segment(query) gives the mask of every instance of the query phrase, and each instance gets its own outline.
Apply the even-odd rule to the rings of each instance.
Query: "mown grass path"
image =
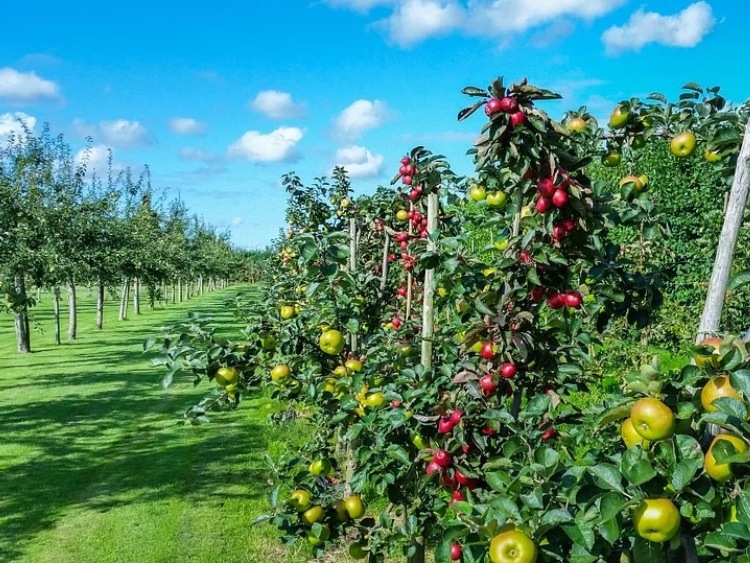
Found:
[[[291,446],[301,433],[269,426],[266,420],[274,405],[260,394],[251,398],[236,411],[214,415],[210,424],[199,427],[181,426],[181,413],[209,390],[207,384],[194,389],[191,379],[182,376],[166,393],[158,384],[160,370],[149,366],[149,357],[141,352],[144,338],[157,334],[160,326],[183,320],[190,309],[212,315],[227,333],[238,327],[222,301],[238,291],[233,287],[117,323],[115,303],[109,302],[103,331],[94,330],[94,299],[82,289],[78,341],[53,345],[51,299],[48,294],[34,311],[35,322],[46,331],[42,335],[32,328],[32,355],[16,356],[11,316],[0,316],[0,561],[31,563],[102,563],[261,562],[304,561],[304,556],[284,549],[269,526],[249,529],[250,522],[267,507],[268,473],[262,456],[267,451],[274,457]]]

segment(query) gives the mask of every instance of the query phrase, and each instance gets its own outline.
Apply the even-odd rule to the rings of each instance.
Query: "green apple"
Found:
[[[345,345],[344,337],[340,331],[333,329],[329,329],[322,333],[319,340],[320,349],[327,354],[332,355],[337,355],[341,353]]]
[[[610,167],[615,167],[620,165],[622,160],[622,155],[617,151],[611,150],[602,156],[602,162],[605,166]]]
[[[680,158],[684,158],[689,156],[694,152],[696,145],[696,137],[692,132],[684,131],[674,136],[670,143],[670,149],[673,155]]]
[[[621,103],[615,108],[610,116],[609,123],[610,127],[614,129],[618,129],[624,127],[627,123],[629,116],[629,109]]]
[[[704,156],[705,160],[712,163],[720,161],[722,157],[721,156],[718,151],[714,150],[707,149],[704,150]]]
[[[585,120],[580,117],[575,117],[567,122],[566,126],[569,131],[576,133],[585,131],[587,128],[587,124]]]
[[[486,195],[486,190],[482,187],[476,184],[473,184],[469,191],[469,195],[472,200],[477,202],[485,199],[487,194]]]
[[[501,191],[497,191],[489,194],[486,197],[486,201],[488,206],[496,208],[501,208],[505,206],[507,197],[505,193]]]

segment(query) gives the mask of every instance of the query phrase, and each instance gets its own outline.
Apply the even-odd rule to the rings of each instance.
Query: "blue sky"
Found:
[[[351,171],[356,192],[365,193],[390,180],[402,155],[417,143],[447,156],[458,174],[469,174],[473,168],[465,152],[481,127],[482,113],[458,124],[454,116],[468,102],[459,91],[466,85],[486,86],[498,74],[513,82],[527,76],[532,83],[561,92],[565,100],[542,106],[555,117],[584,104],[598,117],[606,117],[618,100],[659,90],[674,98],[682,84],[693,80],[705,86],[720,85],[725,96],[738,104],[750,97],[750,76],[742,66],[750,42],[745,26],[750,19],[750,3],[733,0],[357,0],[227,1],[186,3],[133,1],[125,3],[36,1],[32,3],[10,2],[3,9],[4,28],[0,42],[0,138],[10,132],[19,116],[38,130],[45,121],[77,150],[92,136],[91,165],[100,165],[111,148],[117,167],[150,165],[154,184],[222,230],[229,229],[237,246],[262,249],[283,227],[286,196],[280,184],[281,175],[293,170],[307,183],[341,163]]]

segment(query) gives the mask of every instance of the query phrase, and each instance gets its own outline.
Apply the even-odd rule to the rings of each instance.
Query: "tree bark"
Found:
[[[120,305],[119,313],[118,318],[121,321],[127,319],[127,314],[129,298],[129,292],[130,280],[126,277],[124,280],[121,292]]]
[[[133,284],[133,309],[134,315],[141,315],[140,306],[140,278],[136,277],[135,276]]]
[[[68,282],[68,304],[69,312],[68,335],[68,340],[75,340],[77,336],[77,313],[76,290],[74,282]]]
[[[55,341],[56,345],[61,345],[61,332],[60,309],[60,289],[59,285],[56,285],[53,290],[54,294],[54,313],[55,335]]]
[[[26,303],[27,299],[24,276],[21,273],[15,276],[15,287],[17,295],[22,299],[23,305],[15,311],[14,322],[16,335],[17,349],[18,354],[31,353],[30,336],[28,314],[28,307]]]
[[[728,203],[706,299],[697,334],[696,344],[708,336],[714,335],[719,332],[719,325],[739,233],[742,224],[743,216],[748,200],[748,194],[750,190],[750,120],[745,127],[744,137],[737,163],[732,187],[730,193]]]
[[[101,279],[98,284],[97,302],[96,315],[96,327],[99,331],[103,329],[103,317],[105,294],[105,284]]]
[[[177,284],[178,282],[178,302],[182,303],[183,299],[183,287],[182,278],[179,278]]]

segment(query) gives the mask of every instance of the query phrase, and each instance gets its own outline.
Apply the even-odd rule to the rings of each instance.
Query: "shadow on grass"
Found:
[[[232,423],[230,414],[226,424],[182,429],[172,417],[178,402],[184,402],[187,397],[167,397],[162,401],[153,397],[132,398],[116,390],[83,397],[72,396],[7,408],[0,415],[0,434],[14,445],[34,451],[34,455],[0,473],[0,514],[5,520],[0,529],[0,561],[14,561],[22,555],[24,542],[43,530],[52,527],[70,508],[87,508],[103,512],[124,504],[182,498],[220,504],[229,497],[251,499],[263,497],[267,470],[262,466],[261,453],[267,448],[263,428],[244,419],[241,425]],[[242,487],[222,491],[234,484]]]

